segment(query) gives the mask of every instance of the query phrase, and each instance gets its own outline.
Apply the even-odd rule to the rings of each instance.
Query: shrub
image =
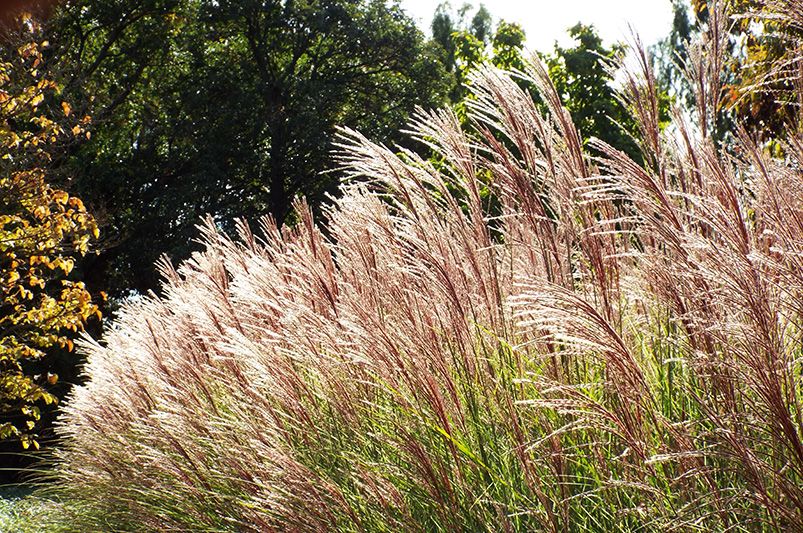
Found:
[[[88,251],[89,242],[99,234],[95,221],[79,199],[49,184],[48,167],[66,135],[64,121],[72,121],[72,135],[84,134],[88,119],[70,118],[71,110],[68,103],[61,102],[56,113],[48,108],[56,98],[58,88],[54,81],[40,72],[46,43],[42,42],[34,22],[27,18],[19,23],[25,43],[17,49],[12,48],[12,39],[5,39],[8,61],[0,63],[0,235],[0,440],[17,437],[24,448],[39,447],[35,432],[40,429],[40,408],[58,401],[53,389],[58,379],[55,364],[73,349],[73,340],[89,319],[100,314],[84,284],[71,275],[76,259]]]
[[[640,530],[795,530],[803,528],[803,445],[801,441],[801,312],[803,308],[803,186],[798,171],[803,147],[795,136],[786,141],[787,160],[771,160],[741,131],[731,153],[714,145],[709,132],[720,92],[719,56],[701,51],[723,49],[723,42],[711,41],[690,54],[699,104],[693,123],[677,112],[671,129],[660,132],[653,73],[642,53],[641,71],[625,76],[622,95],[641,126],[644,166],[597,140],[592,159],[537,59],[521,75],[538,88],[549,113],[545,117],[508,74],[487,66],[476,74],[469,114],[474,133],[467,134],[450,110],[419,114],[410,127],[413,136],[436,151],[445,163],[437,169],[409,150],[397,154],[352,132],[343,132],[341,163],[352,178],[329,214],[324,234],[301,203],[297,227],[279,230],[267,219],[258,238],[243,224],[235,241],[218,233],[210,220],[203,226],[205,249],[175,270],[164,262],[165,295],[130,303],[103,344],[85,340],[88,382],[73,392],[60,431],[68,439],[56,458],[56,490],[74,527],[85,530],[467,530],[625,531]],[[723,39],[724,14],[712,11],[708,39]],[[495,216],[486,216],[487,188],[492,192]]]

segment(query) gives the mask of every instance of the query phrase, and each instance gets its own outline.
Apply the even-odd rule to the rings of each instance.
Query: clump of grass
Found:
[[[20,533],[38,533],[43,531],[54,532],[71,530],[61,518],[61,507],[57,502],[32,494],[32,487],[14,486],[1,486],[0,491],[0,531],[4,531]]]
[[[733,154],[717,148],[708,133],[717,108],[724,16],[714,8],[707,44],[689,56],[698,106],[693,122],[676,113],[673,128],[660,132],[654,79],[648,60],[625,79],[623,96],[641,124],[645,165],[598,141],[589,155],[539,60],[518,75],[538,88],[547,111],[543,113],[507,73],[485,66],[471,83],[476,97],[469,101],[470,134],[450,111],[419,112],[410,134],[436,151],[444,163],[437,168],[411,151],[393,152],[349,131],[343,133],[341,165],[351,178],[327,215],[327,234],[317,228],[307,207],[299,202],[297,227],[280,230],[268,219],[257,237],[243,224],[235,240],[218,233],[210,220],[203,228],[206,249],[176,269],[164,263],[165,295],[129,304],[103,344],[86,341],[88,383],[74,391],[59,429],[67,444],[56,453],[53,490],[65,504],[66,520],[78,530],[308,531],[484,530],[526,531],[803,530],[803,445],[801,441],[801,318],[803,310],[803,189],[798,170],[803,152],[797,139],[786,142],[786,161],[771,160],[741,131]]]

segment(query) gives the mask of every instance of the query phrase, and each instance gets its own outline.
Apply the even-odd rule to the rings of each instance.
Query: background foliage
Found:
[[[200,217],[209,213],[226,228],[237,218],[269,213],[281,224],[290,216],[292,199],[303,194],[316,206],[337,191],[337,176],[332,170],[330,154],[336,124],[359,128],[388,143],[399,139],[397,132],[417,104],[428,108],[441,103],[446,87],[443,68],[412,21],[397,7],[384,1],[322,0],[288,2],[175,0],[139,1],[68,1],[50,22],[57,62],[66,66],[66,93],[89,110],[96,121],[92,139],[73,151],[64,165],[71,172],[81,169],[73,186],[107,230],[99,254],[87,265],[88,283],[120,297],[132,289],[144,293],[158,286],[153,263],[162,253],[185,258],[193,248],[194,227]]]

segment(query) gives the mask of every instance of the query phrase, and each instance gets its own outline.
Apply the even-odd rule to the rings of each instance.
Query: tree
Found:
[[[471,20],[470,27],[470,32],[483,43],[487,43],[491,38],[491,34],[493,30],[492,25],[492,17],[490,11],[482,4],[481,4]]]
[[[671,90],[675,95],[680,96],[687,101],[691,99],[688,87],[686,87],[679,66],[688,60],[688,45],[693,33],[697,31],[696,20],[693,16],[691,7],[683,0],[672,0],[673,15],[671,32],[653,48],[652,53],[656,63],[660,81],[666,90]],[[683,102],[689,106],[691,102]]]
[[[558,92],[584,139],[596,137],[621,150],[638,160],[639,156],[638,147],[629,134],[634,131],[633,119],[617,98],[612,84],[613,75],[607,64],[623,50],[619,45],[608,48],[604,46],[594,27],[578,24],[569,30],[569,34],[576,40],[576,46],[569,48],[563,48],[556,45],[554,54],[547,59],[551,76]]]
[[[68,90],[77,99],[83,92],[99,96],[86,107],[95,119],[92,139],[70,155],[64,166],[82,171],[76,187],[105,227],[105,247],[86,269],[96,274],[88,282],[97,287],[107,285],[116,296],[133,289],[143,292],[157,287],[158,275],[151,265],[164,252],[179,260],[194,250],[195,224],[208,213],[223,227],[230,227],[238,216],[253,220],[270,213],[280,224],[292,218],[291,203],[302,194],[316,207],[337,191],[337,178],[330,155],[337,125],[353,127],[391,144],[400,138],[397,133],[415,106],[433,107],[441,102],[447,88],[446,74],[414,23],[395,5],[385,1],[351,0],[266,1],[156,0],[137,2],[130,0],[78,0],[66,3],[50,24],[58,55],[75,67]]]
[[[471,9],[470,4],[464,4],[455,17],[449,13],[450,6],[447,2],[437,8],[432,25],[433,39],[444,51],[443,60],[447,70],[454,73],[453,87],[450,93],[450,100],[454,105],[462,102],[468,94],[466,85],[469,73],[482,63],[488,61],[504,69],[519,69],[523,67],[522,55],[525,38],[525,33],[519,25],[501,20],[497,23],[496,31],[492,32],[493,20],[489,11],[481,4],[470,23],[466,23],[466,13]]]
[[[689,108],[693,102],[693,90],[683,81],[683,72],[691,60],[688,45],[692,38],[712,31],[711,9],[724,9],[731,17],[721,29],[725,33],[723,43],[729,52],[720,74],[724,97],[716,113],[713,135],[718,142],[731,143],[733,136],[729,134],[737,124],[766,140],[781,138],[789,128],[799,129],[800,96],[791,80],[795,79],[799,65],[796,48],[789,44],[799,42],[801,35],[800,25],[773,10],[777,5],[755,0],[721,0],[717,2],[705,0],[673,0],[674,14],[672,32],[655,48],[663,85],[674,93]]]
[[[431,31],[433,40],[440,48],[442,55],[442,61],[449,72],[453,71],[455,66],[455,47],[452,39],[452,35],[456,29],[450,10],[450,5],[447,1],[438,5],[435,11],[431,25]]]
[[[508,70],[524,70],[525,66],[525,62],[522,55],[526,36],[524,31],[520,25],[502,20],[498,25],[492,40],[493,55],[491,59],[492,63],[496,66]]]
[[[40,446],[35,438],[42,406],[57,403],[57,397],[51,390],[58,380],[58,375],[52,371],[54,360],[73,349],[73,337],[98,311],[83,283],[71,277],[77,257],[86,253],[92,238],[98,236],[97,226],[80,199],[48,184],[47,168],[62,139],[67,136],[84,135],[88,119],[75,117],[69,104],[63,101],[57,105],[58,85],[40,72],[46,43],[36,39],[34,22],[28,19],[23,22],[30,28],[32,40],[13,52],[9,61],[0,64],[0,204],[0,440],[18,436],[24,448]],[[68,131],[60,124],[65,116],[72,117],[73,127]],[[51,109],[55,105],[62,117],[57,117]]]
[[[614,76],[610,65],[625,49],[620,45],[605,47],[593,26],[578,24],[567,31],[578,43],[572,48],[562,48],[556,45],[552,54],[541,56],[549,66],[550,73],[563,103],[570,112],[584,139],[598,138],[636,158],[640,157],[639,150],[631,135],[635,132],[635,125],[631,115],[617,96],[612,84]],[[448,27],[453,29],[449,43],[452,63],[450,68],[454,70],[456,84],[449,95],[460,117],[465,116],[464,100],[471,97],[467,81],[470,75],[481,63],[488,62],[507,71],[523,70],[525,63],[523,55],[526,36],[520,25],[500,20],[490,42],[484,42],[468,30],[456,30],[448,11],[448,4],[441,4],[436,12],[432,27],[436,42],[440,42]],[[668,99],[666,89],[660,93],[661,119],[668,120]],[[517,83],[532,96],[537,103],[541,104],[539,95],[525,80],[517,79]]]
[[[451,103],[458,103],[466,96],[465,83],[465,74],[471,70],[485,58],[485,53],[492,39],[493,18],[487,8],[482,3],[469,21],[468,15],[474,7],[469,3],[464,3],[455,13],[449,2],[443,2],[436,8],[431,25],[432,36],[435,44],[439,45],[440,58],[447,71],[453,74],[449,99]]]
[[[741,14],[731,28],[732,40],[737,53],[733,54],[728,74],[728,83],[725,88],[728,97],[725,102],[732,121],[759,135],[764,139],[781,139],[786,132],[800,130],[801,95],[794,83],[800,70],[799,44],[803,35],[803,28],[789,16],[779,16],[768,3],[752,0],[732,0],[729,7],[732,12]]]

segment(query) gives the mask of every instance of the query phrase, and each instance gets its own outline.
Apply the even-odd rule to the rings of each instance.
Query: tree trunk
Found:
[[[278,226],[282,225],[289,212],[292,201],[292,197],[287,189],[288,137],[286,122],[282,116],[277,119],[270,128],[270,158],[268,163],[269,209]]]

